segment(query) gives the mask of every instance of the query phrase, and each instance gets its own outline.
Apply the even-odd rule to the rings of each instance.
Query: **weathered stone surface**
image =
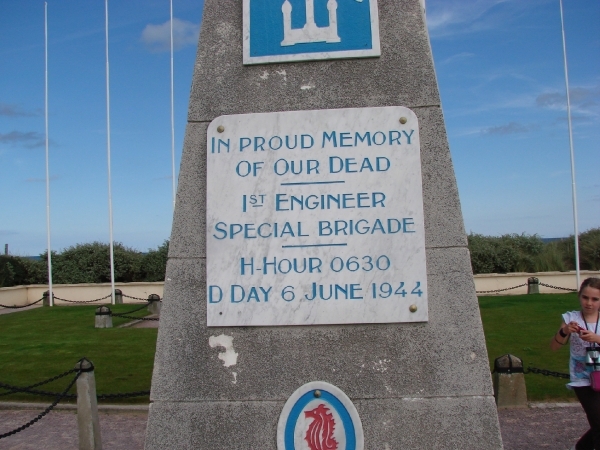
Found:
[[[478,449],[485,450],[502,448],[497,412],[491,397],[484,397],[407,398],[355,402],[365,431],[365,449]]]
[[[381,57],[373,58],[246,66],[242,66],[242,3],[235,1],[221,2],[206,0],[191,96],[188,120],[193,121],[210,121],[219,115],[294,110],[400,105],[409,107],[439,105],[439,96],[427,33],[418,0],[379,1]]]
[[[441,107],[434,106],[413,109],[419,120],[421,147],[421,159],[425,224],[426,248],[439,247],[466,246],[466,238],[455,176],[447,139]]]
[[[76,383],[77,395],[77,416],[79,439],[79,448],[82,450],[102,450],[102,443],[98,413],[96,387],[94,370],[87,372],[82,372],[77,379]],[[93,366],[89,361],[85,359],[76,364],[76,369],[88,369]]]
[[[96,308],[95,319],[95,328],[112,328],[113,324],[112,323],[112,317],[110,308],[106,306],[103,306]]]
[[[439,448],[474,450],[499,449],[501,445],[496,409],[492,398],[464,397],[418,398],[398,398],[355,401],[365,434],[365,449],[416,449]],[[247,449],[275,450],[276,446],[275,432],[283,401],[259,401],[244,402],[208,402],[180,403],[162,402],[151,406],[146,443],[147,448],[209,449],[214,450]],[[469,429],[469,433],[464,432],[465,427]]]
[[[523,373],[495,373],[493,379],[495,399],[498,408],[512,408],[519,407],[524,408],[528,406],[525,379]]]
[[[206,257],[206,252],[206,165],[206,132],[208,124],[204,123],[189,123],[187,124],[179,176],[175,210],[169,246],[169,257]]]
[[[355,403],[363,424],[366,449],[425,448],[498,449],[502,447],[482,326],[474,287],[456,183],[444,125],[430,49],[419,0],[379,0],[381,58],[242,66],[242,2],[206,0],[190,105],[172,234],[154,371],[146,448],[275,449],[278,416],[287,398],[302,384],[319,379],[338,386]],[[206,328],[206,125],[219,115],[278,111],[399,105],[411,108],[419,117],[424,209],[429,321],[425,323],[366,324],[358,325]],[[226,366],[219,356],[226,349],[209,345],[209,339],[223,334],[232,337],[235,364]]]
[[[273,327],[209,328],[205,327],[206,305],[203,294],[205,287],[205,263],[203,259],[170,259],[158,343],[153,384],[152,400],[184,401],[231,400],[284,400],[299,386],[312,380],[323,380],[338,386],[352,398],[391,398],[399,396],[492,396],[491,381],[483,335],[472,278],[468,273],[467,251],[462,248],[431,249],[427,256],[428,278],[430,286],[430,321],[426,323],[383,325]],[[218,356],[224,349],[209,347],[209,337],[222,334],[233,336],[233,348],[238,354],[237,365],[224,367]],[[174,371],[173,367],[186,367],[186,371]],[[279,368],[274,376],[273,367]]]
[[[458,192],[444,126],[441,108],[435,107],[414,108],[419,119],[421,138],[422,167],[426,247],[434,247],[466,246],[466,240]],[[196,181],[206,177],[206,161],[205,156],[207,123],[189,123],[187,127],[180,173],[178,195],[169,251],[169,257],[206,257],[206,218],[204,213],[206,201],[206,187]]]
[[[494,364],[493,383],[495,400],[498,408],[528,407],[525,380],[523,370],[523,363],[521,359],[511,354],[506,354],[495,359]]]
[[[210,402],[178,403],[164,402],[151,404],[148,423],[145,448],[160,449],[185,449],[193,450],[200,449],[221,450],[244,449],[256,449],[267,450],[276,448],[276,433],[278,417],[284,402],[258,402]]]

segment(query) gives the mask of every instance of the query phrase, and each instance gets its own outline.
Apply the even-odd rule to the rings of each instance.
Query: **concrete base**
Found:
[[[480,450],[501,448],[501,440],[497,426],[497,417],[493,397],[406,398],[359,400],[354,402],[362,421],[365,437],[365,449],[443,449]],[[151,403],[145,449],[202,449],[221,450],[244,449],[276,450],[277,423],[284,401],[255,401],[251,402],[202,402],[196,403],[174,402]],[[471,430],[468,434],[464,433],[465,426]]]
[[[94,371],[81,373],[76,382],[77,394],[77,418],[79,434],[79,450],[102,450],[102,446],[100,428],[98,413],[96,389]],[[87,360],[80,365],[84,368],[89,368],[91,365]]]
[[[112,320],[112,316],[108,315],[96,315],[95,318],[95,328],[111,328],[113,327]]]
[[[161,307],[162,303],[159,301],[152,301],[148,306],[148,310],[151,314],[160,315]]]
[[[524,408],[528,406],[525,380],[523,373],[514,373],[510,374],[506,373],[494,373],[493,376],[494,394],[498,408],[507,408],[522,407]]]

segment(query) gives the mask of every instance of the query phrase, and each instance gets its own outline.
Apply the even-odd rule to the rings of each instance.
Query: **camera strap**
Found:
[[[583,321],[586,327],[587,332],[588,331],[592,331],[589,328],[584,316],[583,311],[580,311],[582,318]],[[600,321],[600,312],[599,310],[597,319],[594,333],[597,334],[598,332],[598,324]]]
[[[598,324],[600,321],[600,312],[599,310],[597,319],[594,333],[598,335]],[[588,326],[587,322],[583,313],[583,311],[581,311],[581,315],[587,331],[591,331]],[[598,358],[595,358],[591,361],[593,361],[593,370],[596,370],[596,367],[600,362],[598,362]],[[592,346],[593,350],[598,348],[596,343],[593,343]]]

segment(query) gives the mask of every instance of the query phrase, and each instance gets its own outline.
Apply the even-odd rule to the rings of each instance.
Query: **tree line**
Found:
[[[575,270],[575,241],[573,236],[545,243],[538,235],[514,234],[508,234],[500,236],[485,236],[478,234],[468,234],[468,241],[472,266],[474,274],[487,273],[535,272],[564,271]],[[600,228],[594,228],[579,234],[578,242],[579,246],[579,261],[581,270],[600,270]]]
[[[490,273],[566,271],[575,269],[574,236],[545,243],[538,235],[516,234],[508,234],[500,236],[488,236],[470,233],[468,237],[468,246],[470,251],[472,268],[475,274]],[[85,244],[78,244],[58,252],[52,252],[52,262],[53,284],[101,283],[110,281],[109,244],[94,242]],[[145,253],[127,247],[120,243],[114,243],[115,282],[141,282],[164,281],[169,244],[168,240],[155,249],[150,249]],[[48,283],[47,251],[37,259],[8,255],[0,255],[0,287]],[[579,235],[580,266],[581,270],[600,270],[600,228],[593,228]]]
[[[93,242],[94,243],[79,244],[65,249],[60,252],[52,252],[52,272],[53,284],[103,283],[111,281],[109,252],[109,243]],[[113,247],[114,255],[115,282],[143,282],[164,281],[169,244],[168,240],[155,249],[149,249],[146,253],[127,247],[120,243],[114,243]],[[8,255],[0,255],[0,287],[35,284],[48,284],[48,275],[47,252],[43,252],[38,259]]]

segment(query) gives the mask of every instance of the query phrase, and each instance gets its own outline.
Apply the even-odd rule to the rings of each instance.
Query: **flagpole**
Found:
[[[572,186],[572,199],[574,223],[574,240],[576,277],[577,289],[580,285],[580,270],[579,255],[578,232],[578,221],[575,172],[574,151],[573,145],[572,126],[570,100],[568,73],[566,46],[562,0],[559,0],[561,21],[562,40],[566,91],[567,109],[568,124],[570,151],[571,172]]]
[[[175,135],[174,126],[174,69],[173,46],[173,7],[172,0],[170,0],[170,85],[171,107],[171,151],[172,173],[172,192],[173,210],[175,210],[176,194],[175,164],[175,152],[174,133]]]
[[[48,36],[47,13],[47,1],[44,4],[44,33],[45,74],[45,160],[46,182],[46,208],[47,242],[47,253],[49,296],[49,305],[54,306],[53,286],[52,277],[51,244],[50,219],[50,193],[49,160],[49,137],[48,114]]]
[[[109,77],[109,51],[108,28],[108,0],[105,0],[105,37],[106,59],[106,103],[107,125],[107,154],[108,176],[108,198],[109,220],[109,237],[111,284],[111,303],[116,304],[115,295],[114,266],[113,230],[112,198],[111,185],[111,152],[110,145],[111,141],[110,136],[110,100]]]

